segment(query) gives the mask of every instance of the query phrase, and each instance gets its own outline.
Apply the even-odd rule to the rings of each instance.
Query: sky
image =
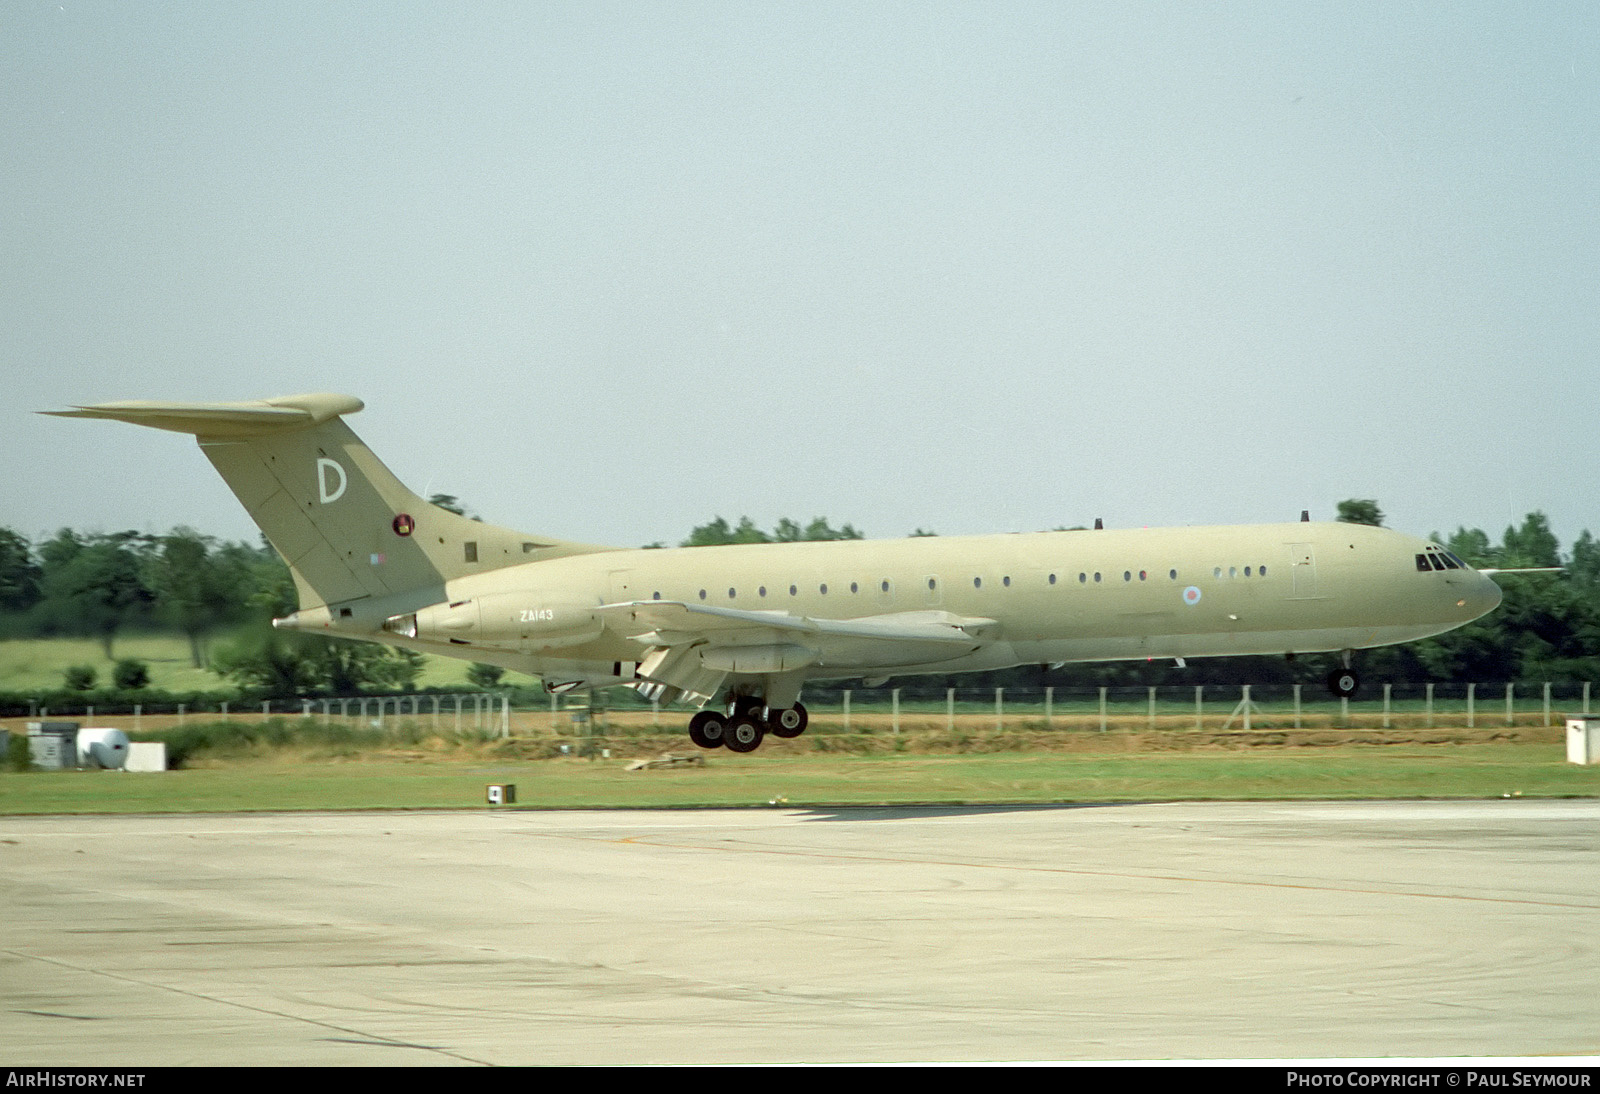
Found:
[[[1600,8],[1590,3],[447,3],[5,2],[0,21],[0,524],[37,540],[59,529],[161,532],[182,524],[225,539],[255,539],[249,520],[187,436],[33,412],[119,399],[234,401],[311,391],[349,392],[368,404],[349,424],[419,494],[452,493],[484,519],[530,532],[621,546],[677,542],[712,517],[848,521],[871,536],[1029,531],[1104,521],[1108,527],[1331,519],[1341,498],[1377,498],[1390,526],[1417,533],[1504,526],[1541,509],[1563,543],[1600,524]]]

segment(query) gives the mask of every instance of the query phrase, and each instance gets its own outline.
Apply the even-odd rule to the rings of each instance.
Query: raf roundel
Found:
[[[1201,590],[1197,587],[1191,585],[1183,590],[1183,597],[1184,601],[1187,605],[1192,607],[1197,605],[1200,601],[1202,596]]]
[[[414,519],[409,514],[401,513],[395,517],[392,523],[393,531],[398,535],[404,537],[411,535],[415,527]]]

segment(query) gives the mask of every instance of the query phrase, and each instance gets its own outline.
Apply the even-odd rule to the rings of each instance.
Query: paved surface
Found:
[[[1600,801],[1456,803],[1148,805],[1063,808],[399,814],[0,819],[0,1042],[8,1065],[363,1064],[1511,1056],[1600,1053]]]

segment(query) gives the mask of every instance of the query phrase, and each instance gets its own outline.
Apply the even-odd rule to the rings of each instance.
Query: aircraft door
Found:
[[[1308,543],[1288,544],[1291,564],[1292,588],[1291,599],[1307,599],[1319,597],[1316,574],[1313,546]]]
[[[640,599],[633,588],[632,570],[614,570],[609,572],[608,579],[608,603],[622,603]]]

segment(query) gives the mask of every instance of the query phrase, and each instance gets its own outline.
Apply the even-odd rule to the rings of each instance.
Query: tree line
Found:
[[[364,688],[403,689],[415,682],[422,660],[406,650],[271,630],[269,620],[294,610],[294,587],[285,564],[265,543],[224,542],[182,526],[160,536],[135,532],[81,533],[67,528],[36,544],[12,529],[0,527],[0,637],[91,636],[114,661],[116,637],[131,630],[171,630],[187,636],[191,660],[261,694],[348,694]],[[1600,678],[1600,545],[1586,529],[1564,553],[1544,514],[1535,512],[1505,530],[1497,543],[1481,529],[1463,527],[1434,539],[1474,566],[1503,568],[1563,566],[1562,574],[1502,575],[1505,598],[1499,611],[1434,639],[1363,653],[1361,667],[1370,680],[1591,680]],[[1326,671],[1325,659],[1236,658],[1199,660],[1179,672],[1167,661],[1065,666],[1047,673],[1027,668],[992,674],[994,686],[1211,683],[1313,681]],[[863,534],[848,522],[837,528],[821,516],[803,524],[784,517],[768,532],[746,516],[733,524],[720,516],[694,528],[680,546],[860,539]],[[1340,521],[1383,525],[1382,510],[1369,498],[1339,503]],[[485,666],[475,679],[484,684],[498,676]],[[975,678],[964,675],[951,683],[972,687]],[[453,497],[435,499],[459,511]]]

